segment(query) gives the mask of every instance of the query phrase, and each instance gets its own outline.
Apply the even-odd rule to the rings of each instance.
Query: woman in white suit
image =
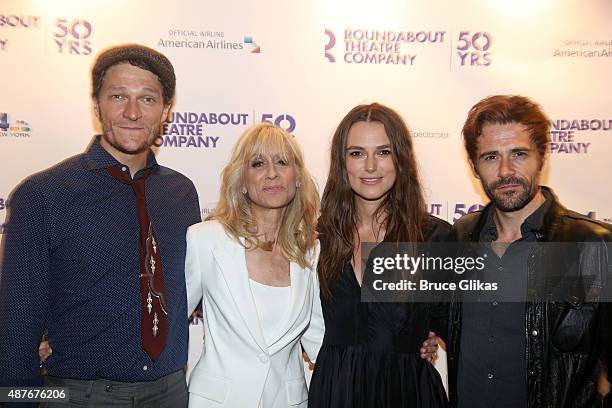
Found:
[[[303,370],[302,345],[312,360],[316,359],[324,332],[317,277],[315,270],[318,251],[315,228],[319,199],[313,180],[305,168],[302,153],[294,138],[283,130],[270,124],[262,124],[248,130],[235,144],[230,161],[223,170],[220,199],[216,208],[208,220],[190,227],[187,233],[186,276],[189,312],[202,300],[204,312],[204,350],[190,377],[189,407],[273,408],[290,407],[306,407],[308,395]]]

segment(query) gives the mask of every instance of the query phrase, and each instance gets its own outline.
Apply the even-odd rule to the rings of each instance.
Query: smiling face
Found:
[[[503,124],[486,124],[477,140],[477,150],[476,161],[473,167],[474,173],[480,179],[486,193],[497,209],[506,212],[512,212],[520,210],[533,200],[539,190],[539,179],[543,161],[527,130],[521,124],[515,123]]]
[[[170,105],[164,105],[161,85],[156,75],[151,72],[126,63],[121,63],[111,67],[106,72],[98,98],[94,98],[94,110],[101,123],[103,131],[101,142],[102,146],[112,155],[120,161],[127,161],[136,156],[146,156],[148,149],[159,134],[161,123],[167,119]]]
[[[279,150],[274,149],[269,153],[264,153],[258,154],[251,158],[248,163],[244,174],[245,186],[252,210],[262,210],[281,209],[288,206],[295,197],[296,193],[297,172],[294,161],[289,158]]]
[[[396,169],[393,159],[390,141],[385,131],[384,125],[378,122],[370,122],[360,121],[352,125],[348,133],[345,158],[347,175],[352,190],[358,198],[368,201],[377,201],[382,200],[394,185],[396,178]]]

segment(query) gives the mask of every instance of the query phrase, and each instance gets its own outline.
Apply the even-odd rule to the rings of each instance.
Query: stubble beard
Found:
[[[525,207],[534,198],[538,191],[537,187],[536,178],[532,176],[529,180],[513,176],[505,177],[487,185],[483,185],[485,192],[496,208],[504,212],[513,212],[518,211]],[[497,188],[507,184],[519,184],[522,188],[520,191],[498,192]]]

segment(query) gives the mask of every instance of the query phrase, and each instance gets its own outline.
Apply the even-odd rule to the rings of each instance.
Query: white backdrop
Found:
[[[0,5],[0,233],[10,191],[25,177],[84,149],[97,129],[90,103],[90,69],[94,55],[111,44],[139,42],[165,53],[175,65],[178,80],[174,119],[159,142],[158,161],[191,177],[198,189],[203,213],[214,207],[219,192],[219,171],[236,139],[248,125],[268,120],[290,129],[304,149],[308,165],[322,189],[328,166],[329,141],[337,123],[355,104],[377,101],[397,109],[405,118],[413,132],[430,212],[452,222],[463,212],[476,208],[486,198],[468,170],[459,133],[470,106],[489,94],[506,93],[527,95],[542,104],[553,122],[553,144],[545,179],[568,207],[608,222],[612,217],[612,191],[609,187],[612,145],[612,94],[609,82],[612,65],[612,0],[474,0],[430,2],[411,0],[312,0],[308,1],[256,0],[185,0],[171,3],[158,0],[102,1],[64,0],[1,0]]]

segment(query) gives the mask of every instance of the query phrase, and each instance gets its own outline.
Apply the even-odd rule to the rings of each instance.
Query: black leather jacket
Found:
[[[525,313],[526,333],[526,378],[528,386],[528,407],[533,408],[580,408],[602,406],[597,391],[597,386],[603,362],[609,364],[612,341],[612,322],[611,303],[600,301],[583,302],[576,298],[570,298],[566,301],[531,301],[526,303]],[[536,261],[529,264],[528,279],[532,285],[536,277],[537,260],[548,263],[557,262],[555,266],[564,274],[570,268],[578,268],[578,273],[586,272],[596,277],[596,285],[607,288],[606,284],[611,281],[610,244],[612,236],[612,226],[594,220],[565,208],[557,201],[549,188],[541,187],[553,195],[553,201],[545,216],[541,230],[535,233],[539,242],[590,242],[574,258],[570,267],[565,254],[561,254],[559,248],[551,245],[532,255]],[[457,379],[462,321],[462,304],[458,297],[451,303],[449,317],[449,337],[447,346],[449,381],[449,398],[452,407],[457,405]],[[466,215],[454,224],[454,238],[462,242],[477,241],[485,222],[483,215],[484,211]]]

